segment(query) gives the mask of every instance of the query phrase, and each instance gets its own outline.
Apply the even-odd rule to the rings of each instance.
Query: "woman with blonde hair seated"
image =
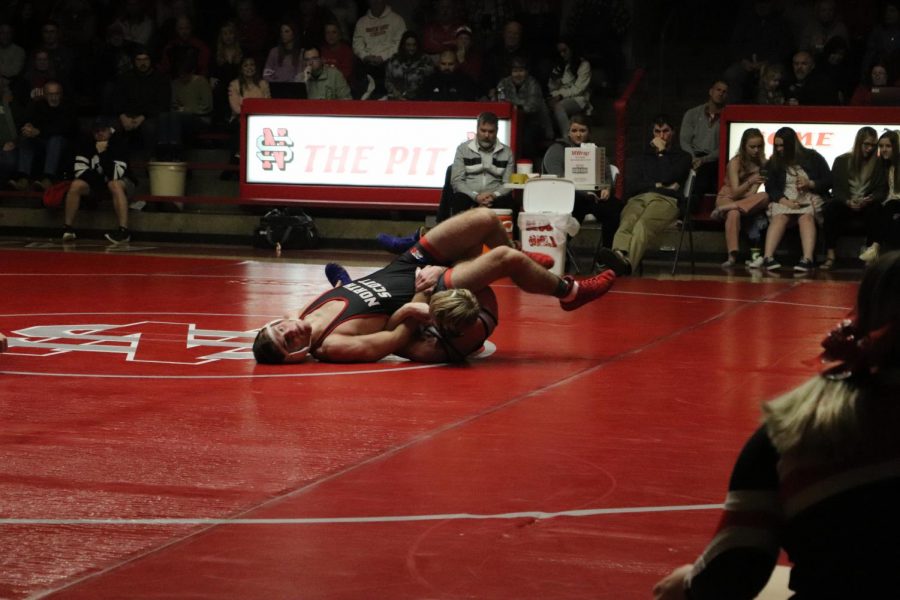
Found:
[[[783,548],[792,564],[788,586],[796,598],[884,598],[896,587],[897,540],[900,536],[900,435],[900,256],[900,251],[887,254],[866,271],[858,291],[855,311],[823,340],[823,360],[838,363],[763,407],[763,425],[748,439],[733,467],[723,514],[711,543],[693,565],[683,565],[657,583],[652,592],[655,600],[755,598],[772,574]]]
[[[753,215],[761,216],[769,202],[768,193],[759,191],[760,186],[765,182],[764,166],[766,159],[764,147],[764,137],[758,128],[749,128],[742,134],[738,153],[728,161],[726,168],[726,181],[716,197],[716,206],[711,216],[725,221],[725,233],[728,256],[722,267],[736,266],[739,253],[739,236],[742,217]],[[758,248],[760,236],[759,228],[754,221],[750,232],[751,244]]]
[[[832,268],[836,259],[836,247],[839,236],[847,231],[853,222],[862,220],[865,230],[867,247],[877,242],[878,233],[881,226],[882,214],[882,203],[887,195],[887,185],[883,165],[876,152],[877,142],[877,133],[874,128],[866,126],[859,129],[856,135],[852,150],[837,157],[832,164],[833,185],[832,198],[824,207],[824,229],[826,253],[826,260],[820,267],[826,270]]]

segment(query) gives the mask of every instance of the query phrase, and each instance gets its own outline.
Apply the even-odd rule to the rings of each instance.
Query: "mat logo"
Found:
[[[49,357],[75,352],[117,355],[127,361],[187,365],[199,365],[221,360],[252,360],[252,343],[257,331],[236,331],[200,329],[192,323],[155,321],[143,321],[127,324],[91,324],[39,325],[16,330],[15,335],[9,338],[10,353],[22,356]]]
[[[278,128],[274,134],[272,128],[263,128],[263,134],[257,138],[257,159],[261,161],[261,165],[264,170],[269,171],[273,170],[273,165],[283,172],[286,168],[286,165],[292,161],[294,156],[293,149],[294,142],[288,135],[287,128]]]

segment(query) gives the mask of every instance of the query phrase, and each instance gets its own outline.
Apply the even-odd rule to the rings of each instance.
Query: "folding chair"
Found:
[[[689,250],[691,266],[691,272],[695,273],[695,260],[694,255],[692,213],[693,208],[692,203],[692,194],[696,172],[692,168],[689,174],[682,189],[684,201],[684,211],[682,217],[678,246],[676,248],[672,270],[672,275],[675,275],[677,268],[684,239],[685,232],[687,232],[689,245]]]
[[[604,232],[600,223],[597,223],[600,233],[599,239],[596,247],[591,265],[592,269],[598,262],[598,256],[600,251],[604,246],[604,235],[614,235],[615,232]],[[610,189],[611,193],[614,192],[616,184],[620,171],[617,166],[610,164],[609,167],[611,175],[610,182]],[[577,263],[576,262],[576,273],[581,271],[577,268]]]

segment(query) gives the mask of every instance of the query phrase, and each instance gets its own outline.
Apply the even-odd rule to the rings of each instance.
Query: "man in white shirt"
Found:
[[[375,97],[380,97],[384,95],[384,84],[385,62],[398,51],[401,37],[406,30],[406,23],[401,16],[393,12],[385,0],[368,0],[370,10],[357,21],[353,36],[352,46],[355,55],[362,61],[364,72],[373,78],[376,84]]]

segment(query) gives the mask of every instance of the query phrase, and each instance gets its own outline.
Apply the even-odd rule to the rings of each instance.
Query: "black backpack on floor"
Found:
[[[253,236],[253,247],[271,249],[279,245],[284,249],[307,249],[316,248],[319,243],[319,235],[314,222],[312,218],[300,209],[273,209],[261,217],[259,225],[255,228]]]

